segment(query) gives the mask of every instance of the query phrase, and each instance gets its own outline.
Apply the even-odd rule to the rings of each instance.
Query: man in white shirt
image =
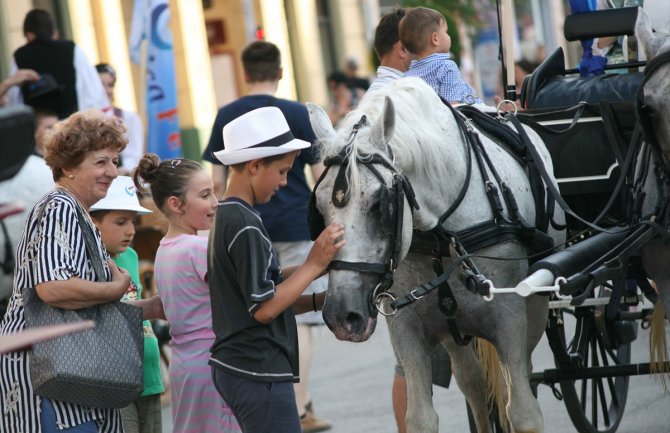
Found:
[[[400,41],[398,27],[400,21],[405,15],[405,9],[396,9],[383,15],[375,31],[374,48],[377,55],[380,60],[380,65],[377,70],[377,75],[362,99],[375,92],[380,90],[397,79],[402,78],[408,69],[411,62],[411,54],[404,47]],[[396,359],[395,373],[392,388],[392,402],[398,433],[405,433],[405,418],[407,407],[407,386],[404,374],[404,370]],[[451,376],[449,356],[443,348],[437,347],[433,355],[433,383],[444,387],[448,386]]]
[[[19,69],[31,69],[41,74],[51,74],[62,88],[59,97],[48,101],[48,108],[56,112],[61,120],[74,112],[90,108],[95,108],[110,113],[111,107],[96,70],[89,62],[81,49],[70,40],[59,40],[52,17],[47,11],[40,9],[33,9],[26,15],[23,25],[24,35],[27,39],[27,43],[15,51],[11,68],[12,75]],[[8,94],[10,105],[19,104],[24,102],[30,105],[38,105],[37,101],[24,100],[23,95],[18,87],[13,87]],[[38,81],[30,85],[40,85]]]
[[[402,77],[409,67],[411,60],[411,55],[404,47],[399,39],[398,24],[405,14],[405,9],[396,9],[382,16],[375,32],[374,48],[377,55],[380,60],[380,65],[377,69],[377,75],[371,84],[366,94],[367,95],[381,89],[395,80]]]
[[[145,151],[144,138],[144,129],[141,118],[137,113],[119,108],[112,105],[112,109],[115,116],[122,119],[127,129],[127,133],[128,143],[125,148],[121,153],[118,167],[120,175],[130,175],[130,172],[136,167]],[[107,63],[100,63],[95,66],[111,105],[114,104],[114,90],[117,78],[116,72],[112,66]]]

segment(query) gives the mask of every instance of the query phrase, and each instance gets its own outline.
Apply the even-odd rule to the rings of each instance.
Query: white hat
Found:
[[[90,207],[90,211],[111,210],[117,210],[134,211],[140,214],[148,214],[153,212],[141,206],[137,197],[136,188],[131,178],[127,176],[118,176],[112,183],[107,193],[106,197],[100,200]]]
[[[213,153],[216,158],[226,165],[231,165],[282,154],[312,146],[309,142],[294,138],[283,114],[279,108],[273,106],[260,108],[248,112],[225,125],[223,129],[223,137],[225,149]]]

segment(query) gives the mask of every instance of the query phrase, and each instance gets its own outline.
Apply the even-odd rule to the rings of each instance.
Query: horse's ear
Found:
[[[324,110],[319,106],[313,103],[307,102],[306,107],[308,111],[311,125],[316,137],[322,140],[326,139],[336,134],[336,133],[328,116]]]
[[[380,147],[385,149],[387,144],[389,143],[393,135],[395,126],[395,109],[392,100],[387,96],[385,96],[384,107],[381,116],[377,119],[372,127],[371,134],[371,139],[373,143]]]
[[[638,8],[637,18],[635,28],[635,33],[638,40],[642,46],[647,60],[651,59],[666,49],[670,49],[670,44],[668,44],[666,38],[654,34],[652,28],[651,22],[647,14],[642,8]]]

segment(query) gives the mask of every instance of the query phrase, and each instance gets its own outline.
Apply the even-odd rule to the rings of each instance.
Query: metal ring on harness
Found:
[[[514,101],[507,99],[503,99],[496,105],[496,109],[498,116],[502,117],[501,110],[502,112],[501,107],[504,105],[512,104],[514,107],[514,115],[516,115],[518,111],[518,107]]]
[[[397,312],[397,308],[391,307],[389,312],[382,307],[386,304],[384,302],[385,298],[389,299],[387,304],[389,305],[396,300],[395,296],[388,292],[384,291],[377,293],[382,284],[380,282],[375,288],[373,292],[374,305],[378,312],[384,316],[392,316]]]
[[[562,295],[559,290],[558,292],[554,292],[554,294],[558,299],[565,300],[571,300],[573,296],[569,295]],[[567,278],[563,276],[559,276],[555,281],[555,284],[558,285],[567,283]]]
[[[493,286],[494,288],[492,281],[488,279],[484,280],[484,283],[488,285],[489,289],[489,295],[483,296],[482,297],[485,301],[489,302],[493,300],[494,299],[494,295],[490,290]]]

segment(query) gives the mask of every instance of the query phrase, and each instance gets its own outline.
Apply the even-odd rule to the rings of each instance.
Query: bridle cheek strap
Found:
[[[368,305],[369,313],[373,318],[379,313],[375,305],[374,300],[380,293],[385,292],[393,285],[394,279],[393,275],[398,265],[402,251],[402,244],[405,192],[407,180],[400,174],[394,172],[393,185],[394,192],[393,213],[393,219],[391,222],[394,226],[392,233],[391,244],[386,258],[383,263],[354,262],[341,260],[332,260],[329,266],[328,270],[345,270],[379,274],[381,277],[378,283],[370,293]],[[380,181],[385,189],[389,187],[388,186],[379,172],[372,166],[366,165],[375,175]]]

